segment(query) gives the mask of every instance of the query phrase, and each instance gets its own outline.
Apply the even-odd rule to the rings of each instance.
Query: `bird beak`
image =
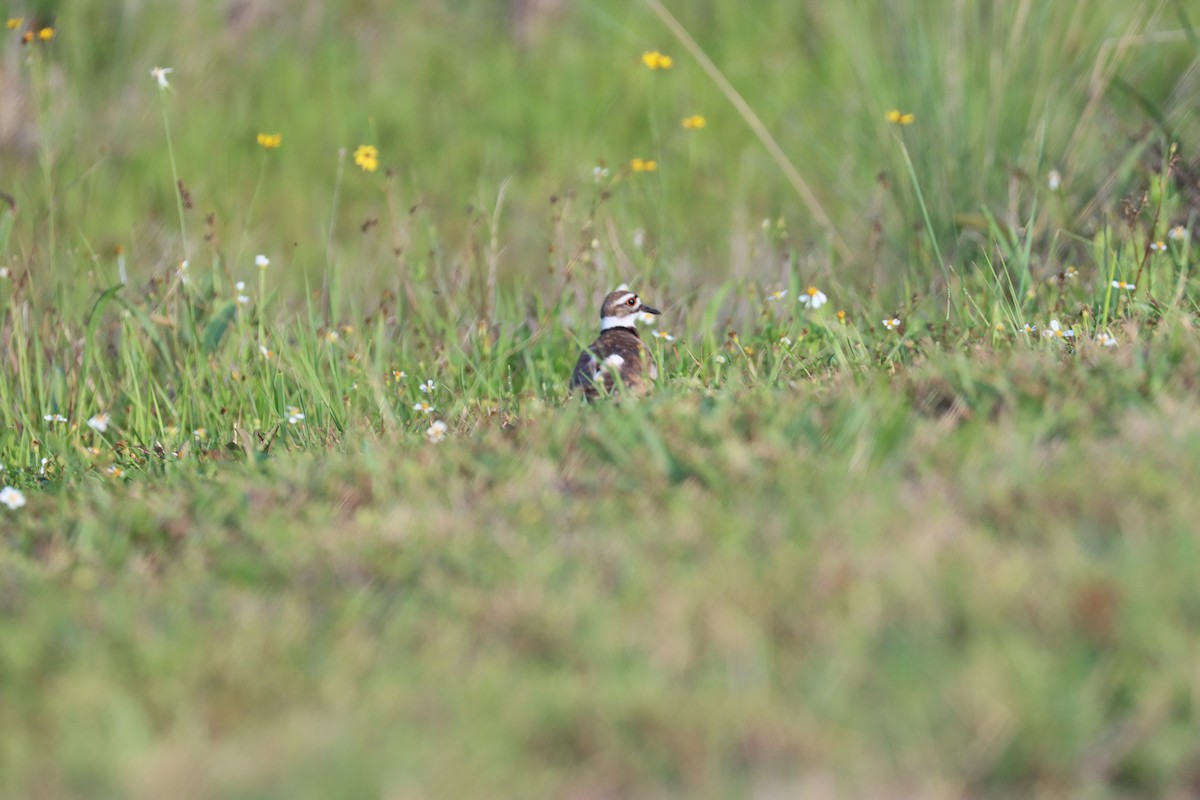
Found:
[[[639,309],[639,313],[647,313],[656,315],[660,315],[662,313],[660,310],[643,304]]]

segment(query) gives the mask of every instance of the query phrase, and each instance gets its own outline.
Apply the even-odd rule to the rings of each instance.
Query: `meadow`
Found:
[[[969,0],[846,2],[594,0],[79,3],[8,3],[0,51],[0,796],[49,798],[826,797],[1192,797],[1200,786],[1200,494],[1200,286],[1194,267],[1200,207],[1200,8],[1183,0],[1063,4]],[[665,313],[641,330],[660,370],[648,397],[583,403],[567,391],[573,361],[597,332],[599,299],[624,282]]]

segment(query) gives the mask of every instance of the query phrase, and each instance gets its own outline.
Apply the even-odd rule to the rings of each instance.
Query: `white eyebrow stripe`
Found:
[[[623,295],[617,300],[617,304],[621,305],[625,303],[629,300],[638,296],[634,293],[628,292]]]

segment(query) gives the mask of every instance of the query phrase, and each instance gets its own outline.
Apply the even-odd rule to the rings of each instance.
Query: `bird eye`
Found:
[[[626,305],[633,307],[636,303],[636,297],[631,297],[626,301]]]

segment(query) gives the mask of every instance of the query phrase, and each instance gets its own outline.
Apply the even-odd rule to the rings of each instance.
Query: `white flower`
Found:
[[[294,425],[304,420],[305,416],[298,407],[288,406],[287,409],[287,418],[289,424]]]
[[[255,264],[261,269],[266,269],[270,264],[270,259],[266,256],[262,254],[258,254],[255,258]]]
[[[156,66],[150,70],[150,74],[156,79],[160,88],[165,89],[169,88],[169,83],[166,76],[172,72],[173,72],[173,68],[167,67],[160,67]]]
[[[432,393],[435,388],[435,383],[430,379],[425,382],[420,384],[418,388],[423,393]]]
[[[1057,169],[1052,169],[1049,173],[1047,179],[1047,184],[1050,191],[1058,191],[1061,186],[1061,175]]]
[[[815,310],[819,308],[826,303],[828,299],[825,294],[815,287],[810,286],[799,296],[799,302],[807,308]]]
[[[273,355],[272,351],[264,345],[260,344],[259,349],[260,355],[265,359],[271,359]]]
[[[441,441],[446,437],[448,430],[448,426],[444,421],[438,420],[434,420],[427,430],[426,435],[431,443],[435,444]]]
[[[1043,331],[1043,336],[1054,338],[1072,338],[1075,336],[1073,329],[1062,329],[1060,323],[1057,319],[1051,319],[1048,329]]]
[[[427,401],[423,400],[413,405],[413,410],[427,414],[431,413],[436,409]]]
[[[240,304],[248,304],[250,300],[250,296],[243,294],[238,294],[237,297],[237,302]]]
[[[596,165],[593,169],[593,173],[596,183],[600,182],[609,175],[609,171],[607,167],[600,165]]]
[[[644,312],[639,312],[636,316],[636,321],[641,324],[652,325],[656,324],[659,316],[642,311]]]
[[[1136,284],[1128,283],[1122,280],[1112,280],[1112,287],[1128,291],[1132,291],[1136,288]]]
[[[1035,334],[1037,331],[1037,327],[1028,323],[1023,324],[1023,329],[1026,334]]]
[[[39,474],[43,476],[46,474],[46,468],[49,463],[50,459],[47,457],[43,457],[41,460]]]
[[[781,289],[768,294],[767,299],[771,301],[778,301],[783,299],[787,295],[788,291],[787,289]],[[803,298],[801,298],[801,303],[805,302]]]
[[[235,285],[236,291],[241,292],[245,291],[246,285],[244,281],[237,281]]]
[[[676,337],[665,331],[657,330],[652,332],[652,336],[656,338],[663,339],[668,342],[674,341]]]
[[[1096,343],[1104,347],[1117,347],[1117,339],[1107,332],[1100,332],[1096,338]]]
[[[882,320],[882,323],[887,330],[892,331],[897,330],[902,324],[899,317],[893,316],[893,317]]]
[[[1168,238],[1175,240],[1181,239],[1185,237],[1187,232],[1183,225],[1177,225],[1168,231]]]
[[[791,346],[794,342],[787,336],[781,336],[779,341],[781,345],[786,346]]]
[[[205,428],[201,427],[193,430],[193,435],[196,440],[200,440],[207,436],[207,432]]]
[[[48,414],[44,415],[43,419],[48,422],[53,423],[64,423],[68,421],[66,417],[58,413]]]
[[[0,504],[5,505],[8,509],[13,510],[23,507],[26,503],[25,497],[21,491],[11,486],[4,486],[0,491]]]
[[[0,279],[8,279],[10,276],[10,269],[7,267],[2,267],[0,270]]]
[[[103,433],[107,430],[109,423],[109,416],[105,413],[99,413],[87,420],[87,425],[94,430]]]
[[[718,354],[714,357],[714,361],[718,364],[722,364],[721,365],[725,364],[727,360],[724,355]]]
[[[1165,243],[1161,241],[1157,241],[1150,244],[1150,251],[1156,251],[1161,252],[1166,250],[1167,248]]]

